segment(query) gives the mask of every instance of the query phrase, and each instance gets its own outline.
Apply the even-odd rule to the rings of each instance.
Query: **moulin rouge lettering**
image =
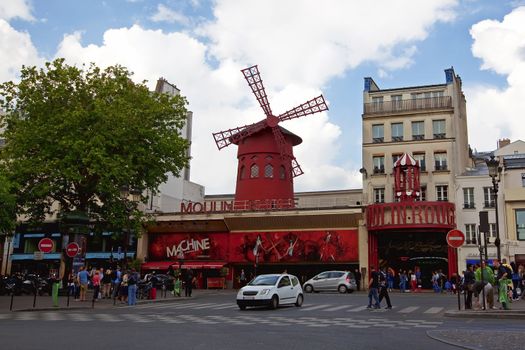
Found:
[[[178,254],[184,253],[193,252],[201,250],[206,250],[210,248],[210,238],[205,238],[200,240],[191,239],[187,240],[182,240],[178,245],[176,244],[171,247],[166,247],[167,257],[176,257],[180,255]]]
[[[440,226],[455,227],[455,208],[453,203],[443,202],[409,202],[407,203],[402,202],[398,203],[390,203],[371,205],[366,208],[366,217],[367,227],[370,229],[386,226],[436,225]]]
[[[181,214],[200,213],[223,212],[246,211],[259,211],[289,209],[298,206],[294,199],[263,199],[261,200],[246,200],[216,201],[194,202],[181,202]]]

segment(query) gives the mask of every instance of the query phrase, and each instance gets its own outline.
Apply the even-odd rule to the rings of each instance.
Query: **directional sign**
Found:
[[[78,253],[80,249],[79,245],[75,242],[70,242],[66,247],[66,254],[67,256],[72,258],[76,256]]]
[[[459,230],[455,229],[453,229],[447,233],[446,240],[449,246],[450,246],[454,248],[458,248],[462,246],[464,244],[465,240],[465,236],[463,232]]]
[[[39,251],[43,252],[44,253],[49,253],[53,251],[54,245],[54,241],[49,238],[43,238],[39,241],[38,245]]]

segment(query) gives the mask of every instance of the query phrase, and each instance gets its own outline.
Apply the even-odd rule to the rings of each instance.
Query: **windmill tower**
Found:
[[[241,70],[267,118],[256,123],[212,134],[219,150],[232,144],[238,145],[238,163],[235,201],[277,200],[282,203],[294,203],[293,178],[303,174],[302,170],[293,154],[293,147],[301,143],[303,139],[278,125],[280,122],[328,110],[324,97],[321,95],[277,116],[272,113],[258,69],[257,65]]]

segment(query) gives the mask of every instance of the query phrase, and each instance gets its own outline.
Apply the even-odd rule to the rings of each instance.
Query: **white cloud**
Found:
[[[28,0],[4,0],[0,2],[0,19],[4,19],[8,21],[15,18],[19,18],[24,20],[33,21],[34,19],[32,13],[32,9],[30,4]]]
[[[36,49],[34,46],[28,33],[16,31],[9,23],[2,19],[0,19],[0,51],[2,54],[2,59],[0,59],[0,82],[12,80],[16,80],[19,74],[22,65],[39,65],[42,61],[39,57]]]
[[[481,150],[494,150],[498,138],[508,137],[513,141],[524,138],[525,132],[525,125],[522,121],[525,108],[525,7],[516,8],[500,22],[495,20],[484,20],[472,26],[470,33],[474,40],[472,51],[474,55],[482,60],[482,69],[491,70],[499,74],[506,75],[508,85],[502,89],[491,86],[473,86],[465,88],[468,100],[469,130],[469,137],[472,147]],[[491,137],[487,137],[487,130],[490,130]]]
[[[188,25],[190,21],[185,15],[181,13],[171,9],[166,6],[160,3],[157,7],[157,12],[149,18],[155,22],[160,22],[177,23],[183,25]]]
[[[366,61],[376,62],[385,73],[409,65],[416,51],[415,44],[425,39],[432,25],[439,21],[451,21],[454,16],[452,11],[458,0],[400,1],[396,2],[386,1],[364,2],[332,1],[328,7],[316,1],[247,1],[219,0],[214,3],[214,18],[195,31],[203,41],[197,40],[188,33],[148,30],[136,25],[130,28],[110,29],[105,32],[102,45],[83,45],[81,32],[64,36],[56,56],[66,57],[69,63],[94,62],[101,66],[118,63],[134,71],[136,80],[148,79],[152,88],[157,78],[162,76],[179,87],[190,103],[189,107],[194,113],[192,180],[206,186],[207,193],[234,193],[237,162],[235,145],[218,152],[211,133],[256,122],[264,117],[262,112],[239,70],[251,64],[258,64],[275,115],[279,114],[318,95],[329,80]],[[306,174],[295,179],[295,189],[299,191],[359,187],[361,182],[360,164],[333,165],[340,155],[361,150],[344,150],[339,148],[342,128],[330,121],[330,111],[283,122],[282,126],[299,135],[304,142],[293,150]]]

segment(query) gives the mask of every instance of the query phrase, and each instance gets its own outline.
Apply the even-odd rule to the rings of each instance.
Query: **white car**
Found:
[[[289,274],[266,274],[257,276],[244,287],[240,289],[237,295],[237,304],[241,310],[245,310],[249,306],[268,306],[273,309],[277,308],[280,305],[293,304],[299,308],[302,304],[304,299],[302,287],[297,277]]]

